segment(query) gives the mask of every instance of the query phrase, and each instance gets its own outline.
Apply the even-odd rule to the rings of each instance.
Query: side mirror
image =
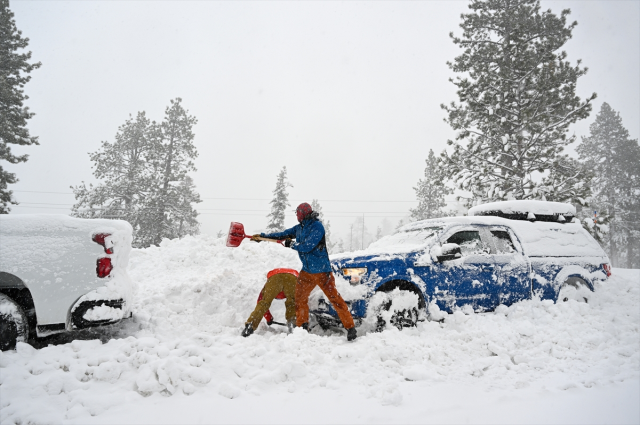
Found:
[[[461,258],[461,247],[457,244],[451,243],[447,243],[440,246],[434,246],[431,252],[432,258],[439,262],[448,261],[456,259]]]

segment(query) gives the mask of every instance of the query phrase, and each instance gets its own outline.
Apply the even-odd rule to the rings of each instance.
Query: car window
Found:
[[[496,248],[496,254],[508,254],[517,252],[514,245],[508,232],[503,230],[492,230],[490,231],[492,238],[492,240]]]
[[[447,243],[454,243],[459,245],[461,249],[461,254],[465,256],[477,254],[481,254],[485,253],[484,246],[481,239],[479,231],[459,231],[447,239]]]

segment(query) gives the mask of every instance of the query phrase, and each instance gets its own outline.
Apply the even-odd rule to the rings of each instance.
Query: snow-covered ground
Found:
[[[26,344],[0,355],[0,424],[79,423],[323,423],[327,422],[354,423],[640,423],[640,270],[614,269],[612,278],[598,288],[589,304],[570,302],[556,305],[549,301],[525,301],[487,314],[449,314],[443,322],[422,322],[416,329],[360,334],[356,342],[348,343],[343,332],[314,329],[310,335],[299,329],[289,336],[279,327],[268,328],[263,322],[253,336],[245,338],[238,336],[270,269],[278,267],[300,268],[296,253],[273,244],[244,242],[239,248],[225,248],[223,240],[204,236],[163,242],[161,246],[131,252],[130,277],[139,284],[133,319],[107,329],[102,339],[79,340],[38,349]],[[277,320],[284,318],[283,301],[275,301],[272,310]]]

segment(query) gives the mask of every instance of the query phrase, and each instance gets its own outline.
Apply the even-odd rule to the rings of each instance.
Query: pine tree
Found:
[[[155,141],[152,135],[155,124],[150,121],[143,112],[139,112],[134,120],[131,116],[123,125],[119,127],[113,143],[103,141],[100,150],[89,154],[94,168],[94,176],[101,181],[97,186],[82,184],[71,188],[76,198],[76,203],[72,208],[72,215],[77,217],[90,218],[118,218],[128,221],[138,231],[141,223],[140,210],[146,206],[149,197],[153,192],[155,177],[150,164],[153,153]]]
[[[193,142],[195,136],[192,129],[198,120],[193,116],[189,116],[187,111],[181,105],[182,98],[177,98],[165,109],[165,116],[156,133],[161,142],[155,145],[159,148],[155,155],[153,162],[156,169],[161,174],[158,191],[154,203],[157,210],[156,218],[149,224],[148,228],[153,228],[153,243],[157,245],[165,238],[179,237],[185,224],[189,222],[188,228],[197,231],[197,227],[193,227],[197,214],[191,204],[195,202],[201,202],[199,196],[193,190],[193,180],[186,181],[188,172],[196,170],[193,160],[199,155]],[[188,189],[189,193],[179,194],[181,189]]]
[[[323,224],[325,231],[325,240],[328,252],[331,253],[333,252],[334,244],[331,238],[331,233],[330,222],[329,220],[325,220],[324,215],[322,208],[317,199],[313,199],[311,203],[312,211],[319,213],[319,219]]]
[[[625,264],[629,267],[636,265],[636,251],[640,250],[638,243],[640,239],[640,172],[640,150],[637,140],[630,139],[628,131],[623,125],[619,113],[612,109],[609,104],[604,103],[590,127],[590,135],[583,138],[576,150],[594,174],[591,185],[593,195],[591,199],[593,209],[597,211],[606,232],[600,236],[609,253],[613,265],[618,266]]]
[[[426,167],[424,173],[424,179],[419,179],[417,187],[414,188],[418,202],[418,206],[414,209],[410,209],[412,219],[417,220],[422,220],[432,218],[441,217],[445,215],[442,208],[446,206],[445,196],[453,192],[445,183],[447,179],[444,168],[439,167],[438,161],[432,149],[430,149],[426,163]]]
[[[441,159],[460,189],[470,191],[477,202],[511,199],[551,199],[578,202],[588,196],[588,186],[584,181],[583,168],[569,159],[562,151],[576,138],[567,134],[569,125],[588,116],[595,93],[583,102],[575,93],[577,80],[588,71],[580,66],[580,59],[574,67],[566,60],[567,54],[559,49],[570,39],[577,22],[567,24],[568,9],[555,16],[550,9],[541,13],[539,0],[472,0],[470,4],[471,13],[462,15],[462,37],[450,36],[464,51],[449,65],[453,71],[462,75],[451,81],[458,89],[459,104],[441,105],[448,115],[446,120],[457,133],[455,141],[447,141],[454,148],[450,155],[444,151]]]
[[[13,13],[9,8],[9,0],[0,0],[0,160],[15,164],[27,161],[28,155],[12,155],[10,144],[21,145],[38,145],[38,137],[31,136],[26,126],[28,120],[34,116],[24,104],[28,97],[24,92],[24,86],[32,78],[27,74],[41,66],[41,63],[29,63],[31,52],[18,53],[18,51],[27,47],[29,42],[29,38],[23,38],[21,31],[17,30]],[[0,214],[6,214],[10,212],[9,204],[18,205],[12,195],[12,191],[8,190],[8,184],[15,184],[18,180],[15,174],[7,171],[0,164]]]
[[[89,155],[95,166],[94,175],[101,182],[96,186],[83,184],[72,188],[76,197],[76,203],[72,209],[72,215],[87,218],[117,218],[126,220],[134,226],[134,247],[147,247],[161,242],[163,238],[176,238],[199,233],[199,225],[193,204],[201,201],[191,178],[187,173],[195,170],[193,160],[198,156],[193,141],[192,127],[196,122],[195,117],[189,116],[182,107],[178,98],[167,108],[164,121],[160,124],[151,121],[140,111],[135,119],[130,118],[118,130],[114,143],[103,142],[100,150]]]
[[[266,216],[270,219],[267,228],[271,232],[278,232],[285,229],[284,223],[285,217],[285,209],[290,206],[288,199],[288,193],[287,191],[288,187],[293,187],[293,185],[288,182],[286,166],[283,167],[278,176],[276,186],[273,192],[273,198],[270,202],[271,206],[271,212]]]

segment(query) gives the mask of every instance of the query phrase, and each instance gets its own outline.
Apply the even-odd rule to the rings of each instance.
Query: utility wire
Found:
[[[414,203],[418,200],[353,200],[341,199],[343,200],[335,199],[321,199],[320,202],[369,202],[378,203],[376,202],[385,203]],[[223,197],[203,197],[200,199],[207,200],[227,200],[250,201],[271,201],[271,199],[265,198],[245,198]],[[73,195],[73,192],[59,192],[37,191],[13,190],[13,192],[28,193],[36,193],[59,194]],[[302,202],[309,200],[297,199],[293,199],[289,201]]]
[[[195,210],[200,211],[218,211],[241,212],[259,212],[267,214],[271,211],[260,209],[227,209],[205,208],[197,208],[196,206]],[[18,204],[22,206],[41,205],[54,205],[72,207],[68,204],[46,203],[35,203],[21,202]],[[355,213],[362,214],[362,211],[323,211],[323,213],[339,214],[348,213]],[[365,211],[364,214],[377,213],[381,214],[388,213],[405,213],[405,211]],[[123,208],[95,207],[97,208],[85,207],[80,208],[90,210],[92,209],[99,210],[107,209],[110,210],[125,209]],[[179,209],[189,209],[187,208],[169,208],[174,210]],[[157,209],[155,208],[140,208],[143,209]],[[38,208],[44,208],[43,206]]]

